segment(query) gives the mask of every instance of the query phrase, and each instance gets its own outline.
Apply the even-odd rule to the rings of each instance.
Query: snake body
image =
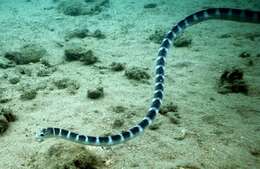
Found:
[[[36,134],[36,138],[40,141],[44,140],[44,138],[53,137],[61,138],[79,143],[88,145],[101,146],[109,146],[114,145],[125,142],[134,138],[144,132],[145,129],[152,123],[159,111],[160,107],[162,103],[164,88],[164,83],[165,75],[164,77],[166,58],[169,49],[171,45],[178,36],[188,27],[197,23],[207,20],[212,19],[229,20],[243,22],[256,23],[260,24],[260,11],[255,11],[239,9],[225,8],[209,8],[194,13],[188,16],[174,25],[170,31],[166,33],[164,38],[160,46],[157,57],[156,61],[155,74],[155,81],[154,92],[151,104],[149,109],[146,115],[141,122],[125,131],[120,132],[120,133],[108,136],[93,136],[83,135],[64,129],[51,127],[45,128],[40,129]]]

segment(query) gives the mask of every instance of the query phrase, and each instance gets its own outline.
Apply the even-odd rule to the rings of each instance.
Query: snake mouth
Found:
[[[40,129],[36,132],[35,137],[36,141],[41,142],[44,140],[44,135],[45,137],[44,130],[45,129],[40,128],[42,129]]]

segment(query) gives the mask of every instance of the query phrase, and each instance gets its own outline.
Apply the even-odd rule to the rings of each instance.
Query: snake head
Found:
[[[47,134],[47,129],[46,128],[43,128],[39,129],[36,133],[36,139],[38,142],[42,142]]]

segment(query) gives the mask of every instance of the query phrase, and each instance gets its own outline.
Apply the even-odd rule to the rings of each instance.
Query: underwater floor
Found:
[[[183,18],[199,10],[211,7],[224,7],[260,10],[260,0],[232,0],[228,1],[204,0],[160,0],[156,1],[142,0],[138,1],[132,0],[74,0],[0,0],[0,169],[145,169],[260,169],[260,24],[218,20],[211,20],[189,27],[171,49],[167,57],[165,85],[165,94],[161,110],[154,122],[142,135],[128,142],[111,147],[99,147],[82,145],[61,139],[51,138],[38,142],[35,138],[35,132],[42,127],[58,127],[89,135],[107,135],[128,129],[143,119],[149,107],[153,95],[155,59],[163,36],[176,23]]]

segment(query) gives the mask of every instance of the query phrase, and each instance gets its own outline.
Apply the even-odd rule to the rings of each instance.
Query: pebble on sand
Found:
[[[72,16],[89,15],[94,15],[98,14],[104,10],[109,4],[109,0],[97,0],[93,1],[79,0],[73,1],[69,0],[65,0],[60,2],[57,8],[57,10],[66,15]]]
[[[47,50],[40,45],[36,44],[28,44],[23,46],[22,46],[19,51],[12,52],[6,52],[5,55],[6,58],[13,61],[17,64],[26,64],[39,62],[41,58],[45,57],[47,54]]]
[[[125,69],[125,65],[127,64],[123,63],[113,62],[112,63],[110,66],[111,70],[116,71],[123,71]]]
[[[9,125],[8,126],[8,121],[4,118],[5,117],[0,115],[0,135],[1,135],[7,130]]]
[[[98,99],[104,96],[104,91],[103,87],[98,87],[94,89],[89,89],[87,92],[87,97],[93,99]]]
[[[88,65],[96,63],[98,60],[98,59],[94,54],[92,50],[88,50],[84,48],[79,44],[75,43],[73,43],[65,49],[65,56],[67,61],[74,61],[79,60],[85,64]]]
[[[20,96],[21,99],[24,100],[31,100],[35,98],[36,98],[37,92],[37,90],[35,89],[29,88],[27,88],[23,90],[21,95]]]
[[[30,168],[35,168],[35,166],[40,167],[38,168],[53,169],[90,169],[107,168],[104,163],[104,159],[96,154],[89,150],[85,147],[81,145],[72,144],[68,143],[58,143],[50,146],[47,150],[42,152],[43,153],[37,153],[33,156],[31,157],[29,165],[31,165]]]
[[[95,63],[99,60],[98,59],[94,54],[92,50],[87,50],[87,51],[83,53],[80,59],[80,61],[84,63],[86,65],[90,65]]]
[[[222,74],[219,80],[218,88],[218,92],[222,94],[233,93],[239,93],[248,94],[248,88],[249,88],[245,81],[243,79],[243,72],[241,69],[237,68],[233,68],[229,70],[225,70]]]
[[[69,88],[77,90],[80,88],[80,84],[75,80],[74,80],[67,78],[62,78],[60,79],[55,79],[53,82],[54,85],[59,89],[64,89]]]
[[[138,80],[136,81],[146,80],[150,78],[150,76],[146,71],[144,68],[136,67],[131,67],[133,68],[128,68],[125,72],[126,77],[129,79]]]
[[[14,114],[12,109],[10,108],[2,108],[0,111],[0,115],[1,115],[5,118],[7,122],[13,122],[17,120],[17,118]]]
[[[191,45],[192,41],[191,35],[186,33],[182,34],[181,36],[177,37],[173,45],[176,47],[189,47]]]
[[[21,77],[18,75],[13,75],[9,77],[9,82],[12,84],[16,84],[20,82]]]

